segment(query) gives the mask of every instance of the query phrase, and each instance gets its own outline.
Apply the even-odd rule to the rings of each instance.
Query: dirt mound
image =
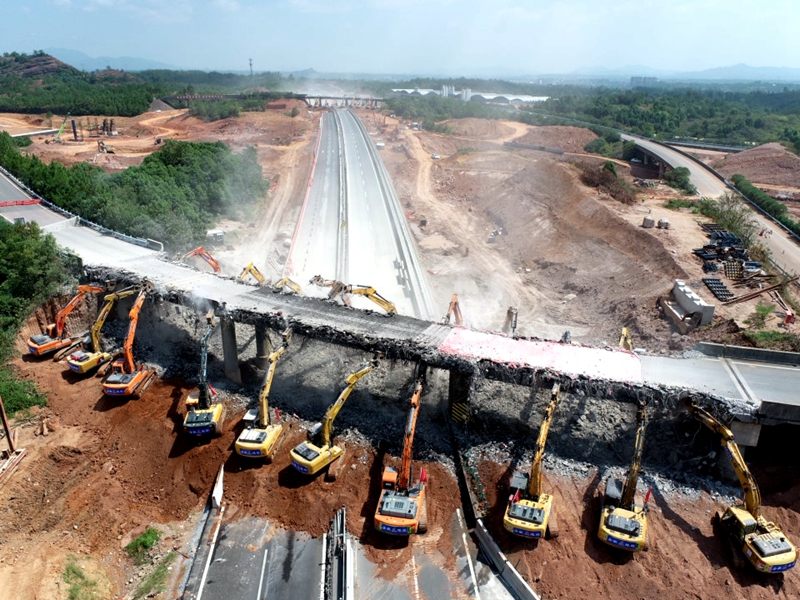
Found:
[[[730,154],[723,160],[714,164],[713,167],[729,178],[736,174],[743,175],[749,180],[755,184],[759,183],[795,187],[800,187],[800,157],[788,151],[779,143],[768,143],[740,153]]]
[[[546,126],[544,127],[532,127],[528,133],[516,139],[516,143],[545,146],[551,148],[559,148],[571,153],[585,153],[584,146],[598,136],[588,129],[569,126]]]
[[[473,118],[466,118],[462,119],[453,119],[442,122],[445,126],[449,127],[453,135],[460,136],[464,136],[477,139],[487,139],[491,140],[512,134],[514,130],[510,127],[497,120]]]

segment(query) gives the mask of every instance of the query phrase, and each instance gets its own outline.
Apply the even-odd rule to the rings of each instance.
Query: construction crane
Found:
[[[442,318],[442,324],[449,324],[452,316],[454,317],[455,325],[458,326],[462,326],[463,319],[458,300],[458,294],[453,294],[450,302],[447,314]]]
[[[268,282],[266,278],[255,266],[253,262],[250,262],[242,271],[239,276],[239,280],[245,281],[248,275],[252,275],[257,281],[260,285],[264,285]]]
[[[189,394],[186,402],[187,413],[184,419],[184,431],[188,434],[198,436],[221,434],[226,412],[225,404],[211,402],[218,395],[209,383],[207,378],[208,344],[210,338],[216,328],[216,324],[213,311],[206,314],[207,328],[201,339],[201,357],[198,386],[198,390]]]
[[[390,301],[378,294],[374,287],[361,285],[353,285],[345,284],[337,280],[324,280],[320,275],[316,275],[308,283],[322,287],[330,287],[331,289],[328,295],[328,300],[333,300],[339,297],[346,306],[351,306],[349,295],[357,295],[366,297],[385,310],[388,316],[392,316],[398,314],[395,305]]]
[[[644,444],[646,421],[645,403],[640,401],[637,408],[637,430],[633,458],[625,481],[610,477],[606,480],[598,536],[601,541],[614,547],[630,551],[641,551],[646,546],[647,521],[647,511],[646,504],[640,504],[635,501],[636,490]]]
[[[423,534],[427,532],[427,507],[426,486],[428,479],[426,471],[421,469],[418,481],[412,485],[412,450],[415,431],[425,379],[425,368],[421,365],[412,396],[404,437],[402,461],[400,471],[390,466],[385,467],[382,477],[382,489],[374,519],[374,526],[377,531],[394,535]]]
[[[269,395],[278,361],[288,347],[291,336],[291,329],[286,329],[282,335],[282,344],[268,356],[268,366],[259,396],[259,404],[257,409],[249,410],[244,417],[245,428],[239,436],[235,444],[235,449],[238,454],[245,457],[264,458],[271,462],[284,439],[285,429],[281,423],[272,424],[269,409]]]
[[[511,481],[511,493],[504,517],[503,523],[506,530],[518,536],[540,539],[546,535],[550,538],[558,537],[558,530],[553,509],[553,495],[543,492],[542,465],[545,447],[554,412],[560,400],[560,385],[556,384],[552,387],[550,400],[545,410],[539,433],[529,474],[521,471],[515,471]]]
[[[797,548],[787,538],[776,523],[767,520],[761,513],[761,498],[758,486],[746,463],[730,429],[690,399],[686,399],[681,402],[689,413],[720,437],[720,442],[728,457],[742,487],[744,495],[743,503],[727,507],[724,513],[717,512],[712,520],[719,534],[723,534],[729,543],[734,565],[738,568],[745,567],[745,557],[757,571],[767,573],[777,573],[786,571],[794,567],[797,561]]]
[[[344,448],[332,444],[332,430],[333,422],[358,381],[379,365],[379,360],[375,357],[359,370],[348,375],[345,380],[347,385],[336,400],[327,410],[321,423],[316,423],[308,432],[308,439],[292,449],[290,453],[293,467],[299,472],[309,475],[314,475],[341,457],[344,453]],[[335,480],[337,471],[329,469],[327,474],[329,480]]]
[[[129,327],[124,343],[122,357],[116,359],[110,363],[110,374],[107,374],[103,382],[103,391],[105,395],[117,397],[132,396],[136,398],[140,398],[155,378],[156,374],[155,369],[144,364],[135,364],[132,350],[140,311],[148,292],[152,289],[152,284],[145,281],[129,314]]]
[[[46,333],[34,335],[29,338],[27,344],[31,355],[41,356],[72,346],[79,338],[68,338],[65,326],[66,318],[81,302],[87,294],[108,291],[104,287],[85,285],[79,285],[76,293],[66,306],[57,313],[55,323],[47,325]]]
[[[217,260],[202,246],[201,246],[181,256],[181,260],[185,260],[193,257],[198,256],[207,262],[211,266],[215,273],[221,273],[221,268]]]
[[[302,290],[301,286],[288,277],[283,277],[272,285],[273,288],[278,291],[283,291],[284,288],[287,288],[298,295],[302,295]]]
[[[118,300],[126,298],[140,291],[139,287],[133,286],[104,296],[104,304],[99,313],[97,318],[90,331],[90,336],[92,351],[88,352],[84,349],[77,349],[69,354],[67,361],[69,367],[73,372],[83,375],[112,360],[114,356],[110,353],[103,351],[100,339],[100,332],[113,306]],[[60,358],[57,353],[56,358]]]

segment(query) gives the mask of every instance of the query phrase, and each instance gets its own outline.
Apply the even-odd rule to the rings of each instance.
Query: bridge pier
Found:
[[[469,399],[472,387],[474,377],[474,373],[459,371],[456,369],[450,369],[448,400],[451,418],[454,422],[468,422],[470,415]]]
[[[268,357],[270,353],[270,348],[271,344],[268,335],[268,325],[264,322],[259,322],[255,325],[256,345],[256,366],[260,369],[266,369],[268,366]]]
[[[235,323],[231,315],[225,311],[223,306],[220,316],[220,321],[223,350],[224,368],[226,377],[235,383],[241,384],[242,381],[238,357],[238,350],[235,331]]]

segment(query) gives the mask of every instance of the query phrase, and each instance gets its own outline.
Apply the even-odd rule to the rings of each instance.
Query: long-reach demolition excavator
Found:
[[[126,396],[141,397],[157,375],[155,369],[142,363],[135,363],[132,350],[140,311],[148,292],[152,289],[152,284],[145,281],[129,314],[129,327],[124,343],[122,357],[116,359],[110,363],[110,373],[105,378],[103,384],[103,391],[106,395],[118,397]]]
[[[41,356],[72,346],[77,340],[68,336],[65,326],[67,316],[77,307],[87,294],[104,292],[108,290],[102,287],[86,285],[79,285],[76,293],[66,306],[57,313],[55,323],[46,325],[46,333],[31,336],[27,343],[31,355]]]
[[[332,444],[332,430],[333,422],[358,381],[374,369],[379,366],[379,359],[375,356],[370,362],[359,370],[348,375],[345,380],[347,385],[336,400],[327,410],[321,423],[316,423],[308,432],[308,440],[300,444],[290,451],[291,458],[293,467],[299,472],[310,475],[314,475],[341,457],[344,453],[344,448]],[[327,479],[335,480],[337,474],[335,469],[328,469]]]
[[[302,287],[298,284],[288,277],[283,277],[272,285],[273,288],[278,291],[282,291],[286,288],[298,295],[302,295]]]
[[[728,540],[734,566],[742,569],[745,565],[745,559],[751,563],[756,570],[766,573],[777,573],[786,571],[794,567],[797,561],[797,549],[787,538],[776,523],[768,521],[761,513],[761,499],[759,487],[747,466],[731,430],[697,404],[691,399],[686,399],[681,402],[688,412],[712,431],[719,435],[721,444],[730,460],[744,493],[744,502],[726,508],[724,513],[717,512],[713,519],[716,529]]]
[[[550,401],[545,410],[539,433],[529,474],[522,471],[515,471],[511,481],[511,493],[504,517],[503,523],[506,530],[516,535],[529,538],[558,537],[558,530],[553,509],[553,496],[543,492],[542,464],[546,442],[555,409],[560,401],[560,384],[555,384],[552,389]]]
[[[302,290],[301,286],[288,277],[284,277],[274,283],[270,284],[266,277],[255,267],[254,262],[247,264],[239,275],[239,279],[245,281],[248,275],[252,275],[257,281],[259,285],[272,287],[276,291],[282,291],[287,288],[297,294],[302,296]]]
[[[74,372],[83,375],[112,360],[115,356],[103,350],[100,338],[100,333],[114,304],[119,300],[126,298],[140,291],[139,286],[133,286],[104,296],[104,304],[99,313],[97,318],[90,331],[90,335],[92,351],[90,352],[80,348],[68,355],[67,362],[69,368]]]
[[[414,436],[425,379],[425,367],[420,365],[404,435],[402,462],[399,470],[389,466],[385,467],[382,477],[382,489],[374,520],[374,526],[377,531],[394,535],[424,534],[427,530],[427,505],[426,486],[428,479],[426,472],[421,468],[418,481],[412,485],[412,452]]]
[[[633,458],[625,481],[610,477],[606,481],[604,490],[598,536],[601,541],[614,547],[630,551],[639,551],[645,547],[647,538],[647,508],[645,504],[637,503],[635,497],[644,445],[646,425],[645,402],[639,402],[636,417],[638,422]]]
[[[202,246],[201,246],[181,256],[181,260],[185,260],[193,257],[198,256],[208,263],[211,266],[215,273],[221,273],[221,268],[217,260]]]
[[[308,283],[321,287],[330,287],[331,289],[328,295],[328,300],[335,300],[338,296],[346,306],[351,306],[349,295],[357,295],[366,297],[386,311],[388,316],[390,316],[398,314],[395,304],[381,296],[373,287],[361,285],[353,285],[345,284],[337,280],[324,280],[320,275],[316,275]]]
[[[184,419],[184,431],[188,434],[198,436],[221,434],[226,412],[225,406],[222,402],[216,403],[211,401],[218,395],[209,383],[207,377],[208,349],[208,342],[216,327],[213,310],[206,315],[207,323],[207,328],[201,339],[201,359],[198,386],[198,391],[190,393],[186,401],[187,413]]]
[[[282,335],[282,344],[268,356],[268,368],[260,391],[258,408],[247,412],[244,418],[245,428],[239,436],[235,444],[235,449],[238,454],[245,457],[264,458],[271,462],[281,444],[285,434],[285,429],[281,423],[272,423],[269,408],[269,395],[277,363],[288,347],[291,336],[291,329],[286,329]]]

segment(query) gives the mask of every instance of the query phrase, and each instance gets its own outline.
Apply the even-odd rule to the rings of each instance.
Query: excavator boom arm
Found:
[[[66,306],[65,306],[56,314],[56,337],[59,338],[63,335],[66,318],[80,303],[86,295],[88,293],[97,293],[106,291],[103,287],[84,285],[79,285],[77,288],[78,292],[73,297]]]
[[[255,266],[253,262],[250,262],[243,270],[240,275],[238,279],[245,280],[248,274],[251,274],[257,281],[261,285],[265,284],[266,278]]]
[[[405,431],[404,438],[402,461],[398,479],[398,487],[402,490],[407,490],[410,485],[413,442],[419,410],[421,396],[423,391],[424,381],[424,373],[417,381],[412,395],[410,408]]]
[[[106,321],[115,302],[119,300],[127,297],[139,291],[139,287],[132,287],[121,291],[106,295],[104,298],[104,304],[99,313],[97,318],[90,331],[93,350],[96,354],[102,351],[100,340],[100,332]]]
[[[190,258],[195,256],[199,256],[209,264],[213,269],[217,273],[221,273],[221,268],[217,260],[202,246],[201,246],[183,255],[182,259]]]
[[[329,446],[331,441],[332,426],[336,417],[358,381],[379,365],[378,359],[372,359],[368,364],[358,371],[350,374],[346,379],[347,387],[342,391],[337,399],[328,409],[323,417],[321,434],[323,446]]]
[[[546,408],[540,428],[531,467],[528,492],[533,498],[538,498],[542,492],[542,464],[546,442],[555,409],[560,401],[560,384],[555,384],[552,389],[550,402]]]
[[[682,401],[683,405],[690,414],[711,430],[720,436],[721,444],[725,450],[731,462],[732,466],[743,489],[745,506],[748,512],[757,519],[760,514],[761,502],[760,491],[756,482],[745,462],[738,445],[735,441],[733,432],[712,415],[690,399]]]
[[[129,314],[130,321],[128,331],[124,343],[123,351],[124,355],[125,369],[126,374],[135,372],[135,364],[132,350],[138,323],[138,316],[145,299],[148,291],[148,287],[143,287],[140,291]]]
[[[637,429],[634,453],[624,486],[620,503],[621,507],[627,510],[632,510],[634,505],[636,489],[640,470],[641,460],[643,453],[646,425],[646,406],[644,402],[639,402],[637,409]]]
[[[212,312],[208,317],[208,326],[201,340],[201,362],[199,376],[199,392],[198,405],[201,410],[206,410],[210,407],[209,390],[207,378],[208,348],[208,341],[216,328],[216,324]]]
[[[269,394],[278,361],[288,347],[292,332],[291,329],[286,329],[283,334],[282,345],[268,356],[268,367],[259,397],[259,420],[258,425],[261,429],[265,429],[270,423],[269,406]]]

